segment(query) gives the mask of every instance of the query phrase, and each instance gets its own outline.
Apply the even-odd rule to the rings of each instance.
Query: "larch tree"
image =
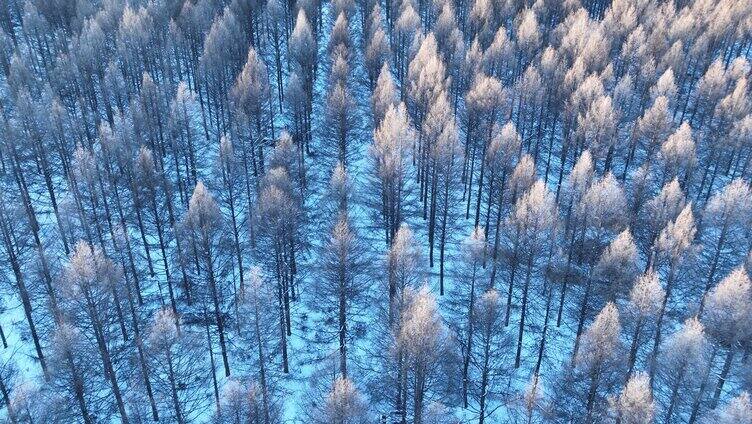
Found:
[[[241,71],[245,52],[242,31],[238,22],[239,18],[229,7],[215,17],[204,40],[202,53],[199,60],[199,68],[201,75],[202,87],[206,97],[206,112],[209,123],[219,133],[229,132],[229,115],[230,111],[228,93],[235,77]]]
[[[386,255],[385,261],[386,275],[388,290],[388,301],[389,321],[390,325],[396,323],[402,312],[406,301],[405,296],[408,288],[417,288],[423,281],[425,274],[423,267],[423,258],[417,245],[414,234],[407,224],[402,224],[396,234]]]
[[[346,165],[352,162],[355,148],[354,144],[357,126],[356,104],[353,97],[349,81],[351,72],[344,52],[345,48],[339,43],[340,48],[335,51],[330,82],[326,100],[326,137],[329,145],[327,155]]]
[[[659,235],[655,245],[657,256],[656,264],[664,269],[665,292],[660,309],[657,316],[654,351],[657,351],[660,345],[663,322],[666,311],[680,275],[676,275],[682,265],[694,251],[693,244],[696,232],[696,228],[692,211],[692,205],[688,204],[674,221],[669,222]]]
[[[89,342],[93,337],[94,347],[102,362],[103,372],[109,383],[122,423],[129,423],[121,387],[113,362],[114,337],[111,332],[117,331],[114,324],[113,307],[113,292],[118,289],[122,278],[122,270],[103,254],[102,249],[82,241],[77,243],[71,254],[69,264],[65,267],[61,290],[65,303],[66,314],[74,321],[82,334],[86,334]]]
[[[733,259],[743,253],[736,249],[729,249],[737,244],[737,240],[744,235],[739,229],[747,225],[752,211],[752,194],[748,183],[740,179],[735,179],[709,200],[705,208],[702,221],[702,234],[703,242],[708,248],[705,254],[708,262],[707,272],[700,307],[700,312],[704,309],[705,296],[716,282],[717,276],[729,271],[729,262],[733,263]]]
[[[658,275],[651,269],[637,279],[630,293],[627,312],[633,332],[631,341],[628,361],[627,380],[631,378],[639,352],[640,348],[646,341],[644,330],[653,328],[651,326],[659,311],[665,296],[665,292],[660,284]]]
[[[450,209],[455,203],[450,197],[453,193],[452,189],[458,179],[458,166],[460,151],[458,143],[457,129],[446,92],[442,92],[429,108],[421,129],[421,137],[430,147],[427,169],[424,170],[426,180],[421,186],[420,196],[423,201],[423,217],[428,220],[429,264],[432,268],[434,264],[434,247],[436,238],[438,219],[442,219],[439,229],[439,246],[441,250],[446,241],[446,223]],[[440,287],[444,279],[440,278]]]
[[[577,211],[580,221],[584,224],[580,227],[579,246],[573,254],[578,255],[577,262],[582,263],[584,267],[584,291],[578,315],[577,334],[581,334],[588,314],[593,288],[593,273],[596,268],[597,261],[609,238],[623,228],[625,217],[626,202],[624,192],[611,173],[590,185],[577,206]],[[577,351],[579,336],[575,342],[575,352]]]
[[[169,225],[163,221],[164,209],[161,192],[165,188],[162,184],[152,151],[146,147],[142,147],[139,152],[134,164],[134,168],[137,187],[136,195],[141,197],[139,204],[144,205],[154,226],[159,244],[160,253],[171,306],[176,313],[178,313],[175,291],[170,270],[170,258],[168,254],[169,240],[164,226]]]
[[[226,424],[245,422],[255,423],[256,422],[263,422],[262,409],[260,406],[258,388],[254,382],[242,382],[234,378],[228,380],[222,388],[220,396],[221,401],[220,406],[216,412],[214,420],[219,423]]]
[[[184,325],[180,325],[180,320],[169,307],[156,311],[145,340],[155,380],[155,397],[162,417],[168,417],[178,423],[191,422],[206,406],[206,397],[202,391],[209,380],[208,366],[204,360],[196,360],[205,348],[201,336]]]
[[[511,340],[503,330],[502,319],[503,301],[499,293],[491,287],[478,299],[473,312],[477,328],[474,336],[476,349],[473,362],[476,375],[480,375],[480,381],[477,381],[472,390],[473,397],[478,403],[478,424],[483,424],[486,419],[490,419],[494,411],[491,407],[491,402],[494,396],[500,395],[496,389],[507,375],[508,369],[506,356],[498,353],[506,351],[506,347],[511,344]]]
[[[408,89],[407,76],[413,44],[423,37],[420,18],[415,10],[412,1],[399,1],[399,10],[393,10],[395,16],[391,19],[388,18],[391,27],[394,62],[396,70],[396,78],[399,83],[400,91],[400,99],[406,102]],[[391,10],[386,10],[388,17]]]
[[[314,422],[322,424],[364,424],[369,422],[368,406],[363,395],[358,391],[353,382],[345,377],[338,377],[334,382],[330,391],[326,396],[319,410],[315,412]]]
[[[655,242],[661,230],[670,222],[676,219],[685,206],[686,202],[685,196],[677,179],[675,178],[663,186],[659,193],[645,203],[641,208],[636,219],[645,222],[641,225],[637,225],[638,228],[646,230],[644,234],[639,234],[644,251],[648,251],[648,262],[652,265],[655,253]]]
[[[686,407],[690,406],[688,401],[696,396],[696,391],[700,383],[701,376],[708,364],[710,345],[703,325],[698,318],[694,317],[685,321],[680,328],[663,342],[655,378],[660,384],[653,383],[655,387],[662,387],[666,389],[658,398],[666,422],[671,422],[675,414],[679,414],[684,411]]]
[[[618,397],[614,402],[613,409],[616,416],[616,422],[627,424],[639,424],[650,423],[654,421],[656,407],[652,394],[649,376],[645,373],[637,373],[629,379],[624,388]]]
[[[744,423],[748,423],[752,422],[752,403],[748,392],[742,392],[741,394],[731,400],[714,414],[710,414],[707,418],[707,422],[714,422],[719,424]]]
[[[196,127],[200,119],[200,106],[196,98],[196,93],[189,88],[188,84],[181,82],[178,86],[174,96],[170,102],[170,111],[168,117],[167,130],[170,135],[175,153],[175,160],[181,161],[184,169],[183,183],[177,185],[187,192],[181,194],[181,203],[186,205],[189,199],[187,191],[197,183],[199,168],[198,160],[203,152],[209,137],[207,127],[203,124],[204,140],[201,139],[201,131]],[[180,173],[180,164],[176,169]]]
[[[376,183],[379,189],[380,200],[379,205],[381,220],[385,234],[386,243],[390,245],[404,219],[406,199],[409,193],[408,188],[408,172],[410,172],[410,154],[413,144],[416,140],[415,132],[410,123],[404,103],[398,106],[391,106],[387,109],[384,117],[379,127],[374,130],[374,142],[370,150],[371,155],[375,163]]]
[[[608,303],[597,316],[595,320],[583,334],[581,347],[574,357],[574,373],[577,381],[582,381],[584,390],[583,397],[576,400],[580,405],[584,402],[583,408],[574,411],[579,420],[584,414],[586,423],[604,418],[607,410],[606,394],[614,387],[614,371],[618,366],[622,353],[620,335],[621,337],[621,327],[619,313],[614,303]]]
[[[373,10],[369,16],[371,28],[366,35],[367,44],[365,50],[365,64],[368,75],[370,88],[373,88],[384,64],[388,64],[390,56],[392,55],[388,36],[383,27],[381,9],[376,3]]]
[[[667,180],[673,177],[678,179],[683,187],[687,187],[692,176],[693,171],[697,164],[696,145],[693,137],[692,130],[688,123],[685,122],[680,125],[678,129],[665,140],[661,146],[660,150],[660,154],[663,170],[662,180]]]
[[[193,256],[194,261],[192,268],[193,278],[201,282],[200,288],[204,312],[206,312],[206,303],[211,302],[213,317],[213,323],[216,327],[218,336],[225,376],[230,376],[230,368],[228,351],[226,339],[225,309],[229,294],[226,280],[228,252],[229,249],[224,219],[221,211],[214,198],[203,183],[199,181],[195,188],[187,210],[180,223],[183,234]],[[212,322],[207,321],[205,325],[207,329]],[[213,346],[207,346],[211,354]],[[208,320],[207,316],[203,317]]]
[[[229,94],[236,117],[235,121],[237,128],[233,131],[237,134],[238,146],[242,163],[243,175],[246,181],[246,196],[250,207],[251,189],[250,180],[255,181],[256,187],[264,171],[264,148],[268,141],[266,114],[274,110],[270,105],[270,87],[267,66],[262,58],[252,46],[248,51],[245,64],[237,76]]]
[[[280,0],[271,0],[265,4],[265,14],[267,18],[266,27],[266,34],[272,46],[274,61],[274,71],[276,78],[276,88],[280,113],[282,113],[282,106],[284,102],[283,63],[283,56],[282,52],[285,45],[285,37],[282,32],[287,32],[288,28],[285,21],[286,7]]]
[[[479,224],[481,206],[487,162],[485,160],[492,137],[497,117],[500,113],[504,104],[504,97],[502,84],[498,79],[481,74],[475,77],[474,82],[466,96],[466,104],[468,120],[466,124],[465,157],[465,168],[462,173],[467,184],[467,202],[466,217],[469,216],[473,187],[476,157],[480,159],[480,168],[478,174],[478,190],[475,208],[475,226]],[[515,137],[511,134],[505,134],[506,137]]]
[[[476,313],[476,304],[483,291],[483,287],[480,283],[484,280],[485,271],[482,266],[488,253],[488,244],[482,228],[477,227],[464,239],[462,247],[462,260],[459,273],[466,278],[461,278],[460,283],[452,291],[453,308],[457,316],[456,323],[450,324],[457,332],[462,353],[462,394],[464,407],[468,408],[468,398],[470,379],[469,373],[474,351],[473,345],[475,341]]]
[[[652,107],[646,110],[642,117],[638,119],[631,137],[628,154],[625,161],[624,176],[628,172],[631,163],[635,156],[637,147],[640,146],[649,160],[670,134],[672,127],[671,117],[668,108],[668,99],[664,96],[659,96],[654,102]]]
[[[237,266],[236,270],[239,277],[239,290],[243,290],[245,280],[245,272],[243,261],[245,254],[245,245],[241,230],[244,226],[243,211],[242,204],[240,200],[242,187],[242,180],[239,169],[239,161],[233,143],[227,135],[221,137],[214,172],[219,174],[217,179],[221,183],[218,191],[220,203],[225,209],[225,220],[229,222],[232,235],[232,245],[235,255]],[[234,291],[238,290],[236,286]]]
[[[306,152],[308,152],[311,139],[313,89],[317,63],[317,43],[305,10],[302,7],[298,12],[293,32],[290,35],[288,43],[289,57],[301,82],[304,96],[299,101],[303,102],[304,108],[302,141],[301,143],[306,146]]]
[[[577,130],[584,144],[593,155],[596,163],[603,161],[605,173],[609,171],[615,148],[617,127],[616,118],[616,113],[612,105],[612,99],[607,96],[600,96],[592,101],[585,113],[578,116],[578,121]]]
[[[399,331],[396,335],[395,348],[404,353],[404,359],[401,365],[404,369],[403,391],[406,395],[403,399],[403,414],[408,413],[406,412],[408,392],[411,396],[410,403],[412,410],[410,414],[413,423],[418,424],[422,423],[427,404],[427,397],[439,382],[442,377],[440,363],[448,346],[447,332],[437,308],[435,298],[425,286],[419,290],[408,290],[408,301],[400,319]]]
[[[83,336],[77,328],[67,323],[61,323],[56,329],[52,339],[52,361],[54,365],[51,380],[52,385],[59,386],[59,390],[65,398],[70,400],[70,405],[75,404],[77,411],[75,420],[79,417],[86,424],[94,424],[93,413],[99,411],[92,411],[91,400],[92,392],[96,388],[84,379],[85,370],[96,369],[97,365],[86,355],[87,351],[84,345]],[[9,407],[8,412],[11,422],[15,423],[13,409],[6,394],[6,403]]]
[[[593,278],[599,283],[594,292],[598,300],[613,301],[625,297],[638,273],[638,251],[630,230],[626,229],[617,235],[600,256],[593,270]]]
[[[492,264],[491,287],[495,284],[500,241],[502,232],[502,219],[508,208],[503,200],[509,195],[507,187],[509,177],[514,167],[514,162],[517,157],[521,147],[521,139],[513,123],[509,122],[499,129],[495,129],[493,137],[486,151],[485,159],[488,163],[489,181],[488,202],[486,212],[486,230],[488,234],[493,227],[493,245],[491,257]],[[491,214],[495,207],[495,214],[492,227]]]
[[[279,356],[279,343],[282,338],[283,329],[276,325],[276,296],[270,281],[263,276],[261,268],[257,267],[252,267],[249,274],[249,283],[239,295],[240,311],[241,337],[254,347],[253,352],[244,352],[246,362],[250,364],[250,373],[255,376],[254,380],[258,382],[261,410],[260,416],[263,417],[263,423],[270,423],[277,417],[279,410],[279,394],[273,368],[274,362],[273,356]]]
[[[256,205],[253,225],[257,230],[259,241],[256,247],[256,253],[267,275],[272,276],[276,282],[276,293],[278,302],[280,326],[282,333],[282,345],[283,368],[286,373],[289,369],[287,350],[287,337],[292,334],[290,302],[296,298],[295,285],[297,268],[296,259],[299,226],[301,221],[300,210],[301,203],[299,195],[289,175],[290,165],[294,163],[294,158],[290,160],[290,149],[284,149],[284,143],[279,143],[275,152],[275,166],[267,172]],[[273,252],[273,255],[261,255],[261,252]]]
[[[348,374],[348,352],[353,343],[354,337],[353,329],[356,325],[364,309],[364,302],[367,298],[367,286],[365,278],[366,264],[364,254],[364,246],[357,231],[353,228],[346,211],[339,213],[339,218],[334,226],[321,254],[321,280],[317,287],[315,296],[317,305],[327,317],[324,322],[331,322],[333,326],[322,332],[328,334],[327,338],[332,338],[337,340],[339,356],[339,374],[345,379]]]
[[[378,127],[384,118],[388,109],[392,106],[397,106],[397,99],[398,101],[397,90],[388,62],[383,62],[380,69],[371,98],[371,103],[374,127]]]
[[[584,150],[576,162],[566,180],[561,203],[565,205],[564,216],[564,237],[569,246],[567,249],[567,268],[569,269],[574,259],[574,248],[580,228],[586,223],[580,221],[580,215],[576,207],[581,201],[586,192],[594,181],[594,167],[592,156],[588,150]],[[562,282],[557,319],[557,327],[561,325],[563,310],[568,284],[567,278]],[[557,190],[557,201],[560,193]]]
[[[513,298],[517,269],[525,273],[519,297],[520,301],[520,308],[519,327],[515,360],[515,368],[519,368],[522,359],[523,339],[526,323],[531,286],[533,282],[533,275],[549,245],[555,238],[555,233],[558,220],[558,214],[553,194],[548,191],[543,182],[539,180],[518,199],[506,223],[510,248],[508,255],[511,257],[509,282],[505,318],[505,325],[509,324],[510,308]]]
[[[752,293],[752,285],[749,278],[743,268],[739,268],[733,271],[707,294],[702,317],[709,335],[727,352],[715,389],[711,404],[712,410],[717,406],[737,352],[741,345],[745,344],[752,335],[752,307],[748,301]]]
[[[421,43],[420,47],[409,65],[407,85],[409,97],[408,110],[417,128],[422,128],[431,107],[447,89],[447,82],[446,68],[439,53],[434,34],[430,31]],[[420,185],[420,197],[423,202],[427,201],[427,187],[429,183],[430,155],[433,140],[430,140],[419,136],[413,153],[417,166],[417,179]]]

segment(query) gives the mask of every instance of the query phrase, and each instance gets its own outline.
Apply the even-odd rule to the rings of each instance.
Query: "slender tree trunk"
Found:
[[[113,366],[110,354],[103,331],[103,327],[100,321],[99,314],[90,297],[86,295],[86,299],[89,317],[93,324],[93,328],[99,351],[104,367],[105,375],[110,382],[113,394],[119,411],[121,422],[124,424],[128,424],[129,422],[116,374]]]
[[[488,384],[490,369],[489,365],[491,357],[491,334],[493,330],[492,328],[486,328],[486,335],[483,348],[483,359],[481,371],[480,396],[479,403],[479,424],[484,424],[485,420],[487,404],[486,404]]]
[[[259,365],[259,376],[262,394],[262,398],[264,414],[264,424],[270,424],[270,416],[266,372],[265,355],[261,337],[260,322],[260,315],[258,302],[254,304],[254,322]]]
[[[466,344],[463,357],[463,373],[462,378],[463,402],[464,408],[468,408],[469,367],[472,354],[472,345],[474,334],[474,321],[473,316],[475,305],[475,292],[476,266],[474,263],[471,281],[470,296],[468,307],[467,336]]]
[[[635,326],[635,329],[631,345],[630,350],[628,361],[628,370],[626,376],[625,381],[629,381],[633,371],[639,346],[639,339],[643,324],[642,318],[639,318]]]
[[[659,311],[656,323],[656,332],[653,350],[653,357],[650,364],[649,373],[651,380],[651,385],[654,378],[658,353],[660,348],[662,327],[668,301],[673,290],[675,274],[675,265],[672,264],[667,277],[665,294],[662,301],[661,307]]]
[[[8,417],[11,424],[16,424],[18,421],[16,417],[15,411],[10,399],[9,391],[5,383],[4,377],[0,374],[0,391],[2,394],[3,400],[8,410]],[[85,419],[86,424],[90,424],[92,421]]]
[[[521,361],[522,346],[527,307],[528,292],[533,265],[533,256],[531,252],[527,262],[525,281],[523,288],[522,306],[520,318],[517,346],[515,361],[515,368],[519,368]]]
[[[70,368],[73,380],[72,384],[76,400],[84,422],[86,424],[93,424],[93,421],[88,410],[84,397],[83,379],[81,377],[80,371],[76,365],[70,352],[66,352],[64,356],[67,364]]]
[[[206,261],[212,300],[213,301],[214,313],[217,326],[222,358],[226,377],[230,377],[230,369],[225,340],[224,319],[219,300],[219,295],[213,265],[213,261],[211,254],[207,253]],[[208,252],[208,241],[204,240],[205,249]]]
[[[713,400],[712,399],[711,409],[715,409],[717,405],[721,395],[731,367],[736,351],[736,346],[732,345],[729,349],[720,375],[717,383]]]
[[[577,355],[579,347],[580,339],[584,325],[587,314],[589,299],[591,291],[592,283],[592,278],[589,274],[586,283],[585,291],[582,302],[580,312],[577,329],[576,336],[575,344],[573,354],[573,359]]]
[[[278,305],[279,309],[280,331],[282,350],[283,371],[285,374],[289,373],[289,369],[287,345],[286,316],[285,314],[284,297],[283,293],[284,289],[281,273],[281,267],[279,259],[276,260],[277,264],[276,269],[278,283],[277,284]],[[277,258],[279,258],[279,253],[276,254]]]
[[[706,295],[712,287],[714,278],[716,273],[722,249],[727,235],[728,223],[728,217],[724,217],[724,221],[715,250],[703,293],[697,315],[701,316],[704,309],[705,299]]]
[[[599,377],[600,371],[596,371],[591,375],[591,379],[587,398],[586,411],[586,416],[585,423],[588,424],[592,423],[592,414],[598,387],[599,385]]]
[[[340,373],[343,377],[347,377],[347,325],[346,314],[347,310],[346,287],[346,282],[344,273],[344,269],[340,275],[339,279],[338,320],[339,352],[340,358]]]
[[[537,360],[535,368],[534,375],[539,375],[542,362],[545,350],[549,325],[550,309],[550,305],[552,300],[553,290],[550,286],[546,290],[546,307],[540,345],[539,347]]]
[[[176,420],[178,424],[182,424],[185,422],[182,413],[180,406],[180,403],[178,395],[173,363],[172,358],[172,354],[168,348],[166,355],[166,359],[168,366],[168,376],[173,404],[175,410],[175,414]]]
[[[509,324],[510,312],[511,308],[512,298],[513,294],[514,282],[518,265],[518,261],[519,241],[515,241],[514,251],[511,263],[512,263],[510,272],[509,283],[507,294],[507,299],[504,324],[506,328]],[[519,230],[517,230],[517,239],[519,239]]]
[[[221,413],[221,408],[220,404],[219,391],[216,373],[216,367],[213,350],[212,343],[211,335],[209,327],[209,319],[207,310],[206,305],[202,305],[203,317],[205,324],[205,331],[207,339],[207,346],[209,355],[210,363],[210,367],[214,393],[216,409],[218,413]]]
[[[667,409],[666,418],[666,423],[671,423],[672,416],[677,403],[680,385],[682,384],[686,370],[686,365],[682,365],[679,375],[676,382],[673,386],[671,392],[669,404]]]
[[[688,424],[694,424],[698,417],[698,415],[702,401],[713,366],[718,350],[717,346],[714,346],[711,353],[705,373],[704,373],[700,387],[696,397],[695,398],[692,406],[691,413],[689,419]]]
[[[446,237],[449,207],[449,185],[448,181],[444,181],[444,195],[443,204],[440,243],[440,270],[439,274],[440,294],[442,297],[444,293],[444,273],[445,257]]]
[[[140,367],[151,409],[152,415],[154,421],[159,421],[159,417],[150,380],[148,364],[144,353],[143,348],[138,317],[137,316],[129,283],[126,282],[127,290],[126,288],[128,303],[131,315],[134,334],[134,343],[136,347]]]

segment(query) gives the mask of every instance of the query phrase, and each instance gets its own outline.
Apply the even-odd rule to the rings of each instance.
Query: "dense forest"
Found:
[[[427,424],[483,423],[752,424],[752,115],[752,3],[741,0],[0,0],[0,419],[10,423]]]

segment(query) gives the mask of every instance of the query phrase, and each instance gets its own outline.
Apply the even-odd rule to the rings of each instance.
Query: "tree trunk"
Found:
[[[266,371],[265,356],[261,337],[260,326],[260,315],[258,302],[254,306],[254,321],[259,365],[259,376],[262,394],[262,398],[264,414],[264,424],[270,424],[270,416],[268,394],[268,390],[266,378]]]
[[[515,368],[519,368],[521,360],[521,355],[523,338],[525,321],[526,317],[528,292],[533,265],[533,257],[531,252],[528,260],[524,285],[523,289],[522,306],[520,319],[516,353],[515,362]]]
[[[666,423],[672,423],[671,419],[677,402],[678,397],[679,389],[683,380],[686,370],[686,365],[683,365],[680,371],[676,382],[672,388],[671,393],[669,404],[666,415]]]
[[[599,373],[598,371],[591,374],[591,379],[590,386],[587,398],[586,411],[586,416],[585,423],[590,424],[592,421],[592,414],[598,387],[599,383]]]
[[[339,350],[340,360],[340,373],[343,378],[347,376],[347,348],[346,344],[347,340],[347,324],[346,315],[347,309],[346,288],[346,284],[344,272],[343,271],[339,278],[338,321]]]
[[[11,423],[11,424],[15,424],[18,422],[15,414],[13,406],[10,400],[9,391],[5,383],[4,377],[0,374],[0,391],[2,394],[3,400],[8,410],[8,417]],[[85,419],[86,424],[90,424],[92,421]]]
[[[639,345],[639,340],[640,334],[643,324],[642,318],[639,318],[636,324],[632,342],[631,344],[629,356],[628,361],[628,370],[626,376],[625,381],[629,381],[630,377],[631,377],[636,360],[636,356],[638,351]]]
[[[711,406],[712,409],[715,409],[717,405],[721,395],[731,367],[736,352],[736,346],[732,345],[729,349],[720,375],[717,383],[713,400]]]
[[[713,366],[714,361],[718,350],[717,346],[714,346],[711,353],[707,368],[705,372],[698,392],[693,403],[691,412],[688,424],[694,424],[697,418],[707,385]]]
[[[579,319],[577,328],[575,344],[573,354],[573,358],[575,358],[578,352],[580,340],[586,317],[591,289],[592,283],[592,279],[589,274],[586,282],[585,293],[582,301]]]
[[[468,376],[470,361],[472,353],[472,345],[474,333],[474,324],[473,315],[475,304],[475,287],[476,267],[474,263],[471,281],[470,296],[468,308],[468,329],[466,346],[465,346],[463,358],[463,372],[462,379],[463,401],[464,408],[468,408],[468,396],[469,376]]]
[[[168,378],[170,386],[171,394],[175,411],[176,416],[176,420],[179,424],[183,424],[184,420],[181,411],[179,398],[177,393],[177,389],[175,376],[171,351],[170,353],[169,348],[166,353],[166,359],[168,366]]]
[[[221,351],[225,374],[226,378],[230,376],[230,369],[225,340],[224,319],[219,300],[219,296],[213,263],[214,262],[209,249],[209,242],[205,239],[203,242],[206,255],[205,259],[207,266],[211,295],[213,303],[215,317],[218,333]]]
[[[109,381],[114,395],[122,423],[128,424],[129,422],[116,374],[112,363],[110,353],[107,345],[99,315],[93,302],[88,295],[84,295],[86,298],[88,313],[92,323],[99,352],[103,363],[105,374]]]

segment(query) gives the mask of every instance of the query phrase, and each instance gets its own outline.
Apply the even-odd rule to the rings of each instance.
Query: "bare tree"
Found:
[[[512,302],[516,272],[518,268],[524,269],[524,277],[520,299],[520,310],[519,327],[515,360],[515,368],[520,367],[528,304],[529,300],[533,274],[549,244],[553,239],[558,217],[553,194],[547,190],[542,181],[539,180],[524,194],[517,201],[507,221],[507,227],[509,232],[507,236],[510,242],[510,272],[505,319],[505,325],[509,324],[510,306]]]
[[[414,131],[408,119],[406,110],[403,103],[396,107],[392,106],[388,108],[380,126],[374,132],[374,143],[371,149],[371,154],[375,161],[377,184],[380,190],[380,207],[382,224],[385,231],[385,241],[390,245],[404,219],[404,211],[408,188],[409,157],[411,146],[415,141]]]
[[[354,338],[352,328],[356,326],[364,308],[364,302],[367,298],[367,286],[365,278],[366,265],[364,254],[364,247],[356,230],[352,228],[346,211],[339,214],[339,218],[334,226],[321,254],[321,265],[322,281],[317,286],[315,295],[317,307],[326,313],[325,321],[334,324],[327,332],[332,333],[338,341],[339,361],[339,374],[345,379],[348,374],[348,352]]]
[[[669,337],[663,344],[656,378],[662,383],[653,385],[657,387],[665,387],[666,391],[659,399],[665,410],[665,420],[671,423],[673,415],[680,412],[688,405],[687,401],[696,396],[695,392],[700,384],[702,372],[708,365],[709,353],[709,343],[702,324],[697,318],[691,318],[683,323],[682,327]]]
[[[647,327],[649,330],[653,320],[658,313],[665,297],[665,293],[659,282],[657,274],[651,269],[637,279],[630,293],[630,297],[628,307],[628,313],[634,332],[631,343],[628,362],[627,381],[630,380],[640,348],[645,341],[643,332]]]
[[[244,291],[240,293],[241,329],[241,337],[249,343],[255,346],[255,352],[248,352],[244,354],[251,365],[251,373],[257,375],[255,379],[258,383],[261,400],[261,411],[260,415],[263,419],[262,423],[269,423],[276,419],[279,412],[279,395],[274,373],[272,367],[274,363],[271,356],[279,354],[279,342],[282,338],[284,333],[275,323],[275,294],[269,281],[263,277],[260,267],[251,268],[249,282]]]
[[[199,181],[194,190],[188,209],[181,222],[181,228],[186,241],[190,247],[194,257],[193,278],[202,282],[201,289],[202,300],[211,301],[214,319],[217,330],[224,369],[226,377],[230,375],[230,369],[226,337],[225,314],[226,301],[229,297],[226,281],[228,243],[223,216],[214,198],[203,183]],[[205,322],[207,330],[210,323]],[[211,353],[212,347],[208,346]]]
[[[65,270],[61,291],[64,297],[66,314],[89,339],[93,344],[102,362],[103,372],[108,381],[118,409],[120,420],[124,423],[129,422],[118,377],[114,368],[112,355],[114,338],[111,333],[115,330],[113,311],[113,291],[118,289],[122,279],[122,270],[105,256],[101,249],[80,240],[76,245],[70,256],[70,261]]]
[[[324,424],[324,423],[339,424],[364,424],[369,422],[368,410],[368,406],[363,396],[357,389],[351,380],[344,377],[339,377],[334,382],[330,392],[326,396],[319,410],[315,415],[314,422]]]
[[[446,330],[438,312],[435,299],[425,286],[417,291],[408,290],[408,302],[402,314],[398,333],[396,335],[395,348],[404,353],[404,371],[405,397],[407,397],[407,390],[411,388],[412,422],[419,424],[423,423],[427,395],[437,383],[440,375],[438,366],[443,357],[442,353],[448,346]],[[404,402],[407,406],[407,398]]]
[[[655,404],[652,396],[649,377],[646,373],[637,373],[629,379],[621,393],[614,403],[613,408],[615,412],[617,422],[628,424],[648,423],[654,421],[655,409]]]
[[[752,319],[752,308],[747,301],[752,294],[752,287],[749,278],[744,270],[740,268],[733,271],[707,294],[706,308],[703,312],[703,320],[706,324],[709,335],[726,351],[726,357],[715,390],[711,405],[712,410],[716,407],[732,365],[737,349],[751,336],[750,323]]]
[[[184,325],[180,325],[180,320],[171,309],[165,308],[156,312],[148,332],[146,340],[155,380],[155,393],[162,416],[180,423],[191,422],[207,406],[204,391],[209,378],[208,364],[203,360],[197,360],[205,347],[200,336]]]

